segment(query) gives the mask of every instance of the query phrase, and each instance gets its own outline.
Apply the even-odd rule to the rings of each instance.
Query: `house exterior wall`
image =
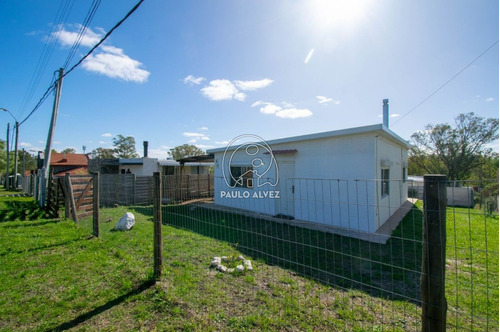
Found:
[[[407,200],[408,189],[407,172],[407,159],[408,161],[407,149],[395,144],[388,140],[382,137],[376,137],[375,141],[376,161],[376,168],[375,177],[377,185],[375,193],[375,201],[378,208],[376,212],[375,224],[375,231],[393,214],[397,211],[402,204]],[[382,169],[389,169],[390,178],[389,181],[389,195],[381,195],[381,189],[382,181],[381,177]]]
[[[158,159],[145,157],[146,158],[142,158],[139,160],[142,160],[142,164],[124,164],[120,165],[120,171],[121,173],[123,169],[126,173],[126,171],[130,169],[130,172],[138,176],[153,176],[154,172],[158,172],[159,168],[158,163]]]
[[[406,185],[402,183],[403,169],[407,162],[407,149],[385,138],[380,137],[374,132],[359,134],[289,142],[270,145],[273,151],[297,151],[275,155],[277,168],[266,174],[268,184],[258,187],[258,181],[267,183],[254,174],[253,178],[254,188],[229,188],[225,178],[230,172],[229,165],[223,161],[224,151],[214,151],[214,172],[215,204],[248,210],[275,216],[288,217],[363,232],[374,233],[401,205],[406,199],[407,192]],[[249,166],[256,157],[268,162],[269,156],[262,151],[255,155],[250,156],[242,150],[233,153],[231,166]],[[381,196],[381,168],[390,168],[389,195]],[[279,191],[279,198],[271,198],[270,192]],[[278,184],[273,186],[278,177]],[[266,197],[262,192],[268,192]]]

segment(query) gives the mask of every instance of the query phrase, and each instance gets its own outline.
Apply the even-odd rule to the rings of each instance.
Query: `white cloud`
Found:
[[[267,103],[266,105],[260,108],[260,112],[264,114],[274,114],[283,109],[279,106],[271,103]]]
[[[335,99],[323,96],[316,96],[317,100],[318,98],[318,103],[323,104],[327,104],[332,103],[336,105],[340,104],[340,101]]]
[[[246,95],[238,90],[231,81],[224,79],[219,79],[210,81],[209,85],[201,89],[202,94],[211,100],[215,101],[228,100],[235,99],[241,101],[245,101]]]
[[[215,144],[220,145],[227,145],[231,142],[229,141],[216,141]]]
[[[494,101],[494,98],[492,97],[488,97],[490,98],[486,98],[485,101],[488,102]]]
[[[198,130],[203,131],[207,131],[208,129],[208,127],[204,126],[199,128],[198,129]]]
[[[64,47],[69,47],[73,46],[79,35],[79,34],[83,27],[81,24],[69,25],[70,28],[75,31],[69,31],[64,28],[64,26],[60,25],[57,30],[51,34],[51,38],[56,40]],[[80,40],[80,45],[87,47],[92,47],[98,43],[102,38],[105,34],[103,28],[95,28],[99,32],[94,32],[91,28],[86,28],[84,33]]]
[[[101,53],[94,55],[90,55],[83,63],[83,68],[89,71],[98,73],[113,78],[118,78],[127,81],[131,81],[139,83],[143,83],[146,82],[150,74],[147,70],[142,69],[142,63],[129,57],[123,53],[123,50],[114,48],[113,53]]]
[[[185,84],[198,85],[206,79],[203,77],[196,77],[192,75],[189,75],[183,79],[183,81]]]
[[[166,159],[168,158],[171,147],[163,145],[158,149],[149,149],[148,152],[149,157],[154,158],[162,159]]]
[[[205,134],[192,132],[185,132],[184,131],[183,136],[188,137],[196,137],[200,138],[204,136],[205,136]]]
[[[110,137],[114,136],[110,133],[105,133],[100,136],[104,137]]]
[[[231,100],[246,101],[247,95],[243,91],[254,91],[266,87],[274,81],[265,77],[265,79],[253,81],[244,81],[238,80],[232,81],[225,79],[218,79],[210,81],[207,86],[203,87],[201,90],[202,94],[209,99],[214,101]],[[193,81],[202,78],[196,78],[190,75],[184,79],[185,84]],[[202,80],[197,83],[194,84],[199,84]]]
[[[308,109],[299,109],[292,107],[283,108],[280,106],[273,103],[267,102],[259,101],[252,104],[252,107],[256,107],[260,106],[260,112],[264,114],[273,114],[280,118],[286,118],[291,119],[302,118],[312,116],[313,112]],[[285,102],[286,105],[292,105],[290,104]]]
[[[21,142],[19,143],[20,147],[27,148],[31,148],[33,145],[30,143],[25,142]]]
[[[276,116],[282,118],[287,118],[292,119],[303,118],[307,117],[312,116],[313,113],[310,110],[306,109],[297,109],[293,108],[291,109],[284,109],[277,112],[276,111]]]
[[[234,81],[235,85],[240,89],[246,91],[252,91],[269,86],[274,81],[272,80],[267,78],[262,80],[254,81],[240,81],[238,80]]]
[[[191,139],[187,142],[190,143],[192,143],[190,144],[196,143],[201,140],[205,141],[209,141],[210,139],[210,137],[205,134],[201,133],[191,132],[185,132],[182,135]]]
[[[101,74],[113,78],[140,83],[146,82],[150,74],[150,72],[142,68],[142,63],[126,55],[123,49],[107,44],[109,45],[101,45],[99,49],[99,53],[89,55],[82,64],[83,68],[88,71]],[[68,25],[68,30],[61,25],[58,30],[51,34],[51,38],[55,38],[63,47],[69,47],[73,46],[78,37],[82,27],[81,25]],[[101,40],[105,33],[104,29],[98,28],[94,31],[88,27],[80,40],[80,46],[89,48],[94,46]]]

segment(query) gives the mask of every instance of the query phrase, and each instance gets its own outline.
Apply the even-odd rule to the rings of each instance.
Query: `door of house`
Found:
[[[280,192],[280,199],[276,199],[276,215],[283,218],[288,218],[293,219],[295,215],[295,204],[294,193],[295,189],[294,185],[295,169],[295,161],[291,160],[278,160],[278,164],[279,180],[277,188]]]

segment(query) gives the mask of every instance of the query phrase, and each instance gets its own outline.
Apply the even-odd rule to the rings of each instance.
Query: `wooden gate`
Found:
[[[65,174],[63,187],[65,204],[65,214],[66,218],[71,218],[78,223],[78,219],[93,214],[93,195],[94,191],[93,178],[92,176],[72,176]]]

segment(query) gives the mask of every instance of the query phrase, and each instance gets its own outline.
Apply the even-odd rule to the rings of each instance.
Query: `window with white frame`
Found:
[[[390,176],[390,170],[387,168],[385,168],[381,170],[381,195],[384,196],[389,195],[389,188],[390,180],[389,182]]]
[[[231,178],[231,186],[234,187],[249,188],[253,188],[253,166],[230,166]]]

